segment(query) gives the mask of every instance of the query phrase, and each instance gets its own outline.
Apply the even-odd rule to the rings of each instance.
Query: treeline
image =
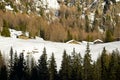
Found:
[[[118,14],[120,13],[120,2],[117,2],[116,4],[115,0],[101,0],[93,5],[91,3],[94,1],[92,0],[87,0],[89,1],[83,0],[65,0],[64,2],[60,2],[60,9],[55,11],[55,12],[51,10],[50,11],[49,13],[45,13],[46,10],[41,8],[40,6],[40,10],[41,10],[38,15],[38,13],[34,13],[34,9],[32,10],[31,8],[31,12],[30,14],[26,13],[27,11],[28,10],[19,9],[17,10],[23,11],[23,13],[11,11],[3,11],[1,7],[0,12],[0,31],[2,36],[6,36],[6,32],[4,32],[4,28],[7,28],[4,26],[4,22],[8,23],[7,24],[7,27],[10,28],[23,31],[23,33],[27,31],[30,32],[30,38],[34,38],[35,36],[39,36],[46,40],[56,41],[63,42],[73,39],[80,41],[86,40],[89,41],[93,41],[98,38],[104,41],[104,42],[108,42],[116,40],[119,38],[120,34],[120,22],[120,18]],[[33,0],[26,1],[20,0],[21,1],[21,5],[26,5],[26,6],[31,4]],[[7,2],[11,4],[12,5],[14,1],[10,0],[4,0]],[[105,4],[103,7],[102,3],[105,2]],[[4,5],[2,2],[1,5]],[[90,9],[88,6],[90,6],[91,5]],[[93,20],[90,19],[93,17]],[[32,9],[32,6],[28,6],[31,7]],[[62,0],[57,0],[60,1]],[[3,32],[4,34],[1,33]],[[91,15],[92,13],[92,17]]]
[[[24,57],[24,53],[20,53],[19,57],[18,55],[17,57],[17,52],[14,53],[12,48],[11,47],[10,54],[10,58],[8,64],[2,56],[0,52],[0,80],[119,80],[120,78],[120,53],[118,50],[114,50],[112,53],[108,53],[105,48],[103,50],[101,54],[97,59],[96,61],[92,61],[90,53],[89,45],[88,44],[85,53],[84,58],[81,57],[80,53],[76,53],[75,49],[73,49],[73,51],[71,55],[68,55],[66,51],[64,49],[61,66],[59,70],[57,70],[57,65],[55,59],[54,54],[53,52],[49,60],[47,59],[46,48],[44,48],[43,53],[40,57],[37,63],[34,59],[28,52],[28,55],[26,59]]]

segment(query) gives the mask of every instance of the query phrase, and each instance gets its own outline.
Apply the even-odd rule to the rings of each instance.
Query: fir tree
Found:
[[[70,80],[71,76],[70,77],[71,73],[70,70],[71,72],[70,67],[70,61],[71,61],[69,56],[67,54],[65,50],[64,49],[63,58],[60,71],[59,70],[60,79],[63,80]]]
[[[9,24],[4,20],[3,21],[3,29],[1,33],[1,35],[6,37],[10,37],[10,32],[8,28],[9,28]]]
[[[54,53],[53,52],[50,60],[49,67],[50,80],[58,80],[57,73],[57,69],[56,62],[54,57]]]
[[[71,80],[82,80],[82,60],[81,55],[76,53],[75,50],[75,49],[74,47],[72,54],[72,69],[71,76]]]
[[[114,80],[112,79],[116,80],[116,75],[118,63],[117,59],[117,55],[116,55],[115,51],[113,51],[111,57],[109,65],[109,80]]]
[[[109,29],[106,31],[105,38],[105,42],[109,42],[113,41],[113,37],[111,31]]]
[[[44,48],[43,53],[38,61],[38,67],[39,75],[39,79],[37,80],[48,80],[49,78],[49,73],[47,65],[47,59],[46,48]]]
[[[101,59],[101,79],[103,80],[107,80],[108,78],[108,68],[109,62],[108,55],[107,55],[105,47],[104,47],[102,52]]]
[[[83,66],[84,70],[82,71],[84,72],[83,77],[84,80],[92,80],[92,74],[93,76],[92,70],[92,66],[91,62],[92,62],[90,53],[89,44],[88,42],[87,44],[86,53],[84,57],[84,58],[83,62],[84,60]]]
[[[7,67],[4,65],[3,65],[0,70],[0,80],[8,80],[8,74]]]

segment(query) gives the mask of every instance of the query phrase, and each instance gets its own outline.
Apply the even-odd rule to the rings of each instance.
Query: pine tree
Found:
[[[82,80],[82,60],[81,55],[76,53],[75,50],[75,49],[74,47],[72,54],[72,70],[71,74],[72,72],[71,76],[71,80]]]
[[[30,80],[38,80],[39,78],[38,72],[38,68],[35,66],[34,66],[31,71],[31,75]]]
[[[70,67],[70,61],[71,61],[69,56],[67,55],[66,50],[64,50],[62,63],[61,66],[59,73],[60,77],[60,80],[70,80],[71,76],[70,77],[71,74],[70,70],[71,72]]]
[[[85,17],[85,30],[88,34],[90,31],[89,20],[87,14]]]
[[[16,77],[20,80],[23,79],[21,80],[25,80],[27,78],[26,74],[27,76],[26,69],[26,63],[24,59],[24,55],[25,54],[21,53],[20,54],[17,64],[15,68],[16,73]]]
[[[109,80],[114,80],[112,79],[116,80],[116,75],[118,63],[117,56],[118,55],[114,52],[116,51],[113,51],[111,57],[111,59],[109,65]]]
[[[34,58],[32,58],[31,61],[31,69],[30,80],[38,80],[39,79],[38,76],[38,69],[36,64],[34,60]]]
[[[0,80],[7,80],[8,78],[8,73],[7,68],[5,64],[4,60],[2,56],[1,51],[0,52]]]
[[[57,67],[56,62],[54,57],[54,53],[53,52],[50,60],[49,67],[50,80],[58,80],[57,73]]]
[[[10,37],[10,33],[9,28],[8,30],[9,25],[4,19],[3,22],[3,29],[1,33],[1,35],[6,37]]]
[[[86,54],[85,53],[84,57],[83,70],[84,68],[83,72],[84,74],[83,75],[83,79],[86,80],[92,80],[92,74],[93,76],[92,70],[92,66],[91,61],[92,63],[91,56],[89,53],[90,53],[89,44],[90,43],[87,43]]]
[[[48,80],[49,78],[49,73],[47,65],[47,59],[46,48],[44,48],[43,53],[38,61],[38,67],[39,75],[39,79],[37,80]]]
[[[0,69],[4,64],[4,62],[1,51],[0,52]]]
[[[8,73],[6,65],[3,65],[0,70],[0,80],[8,80]]]
[[[104,46],[101,57],[101,79],[103,80],[107,80],[108,78],[108,68],[109,62],[109,58],[106,51],[105,47]]]
[[[101,58],[99,57],[98,56],[97,61],[94,62],[93,69],[93,80],[101,80]]]
[[[105,38],[105,42],[109,42],[113,41],[113,37],[111,31],[109,29],[106,31]]]
[[[11,71],[14,63],[13,60],[13,48],[11,46],[10,53],[10,73]]]

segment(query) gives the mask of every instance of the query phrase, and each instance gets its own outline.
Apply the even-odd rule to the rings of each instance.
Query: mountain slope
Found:
[[[0,37],[0,46],[1,44],[0,48],[1,52],[5,54],[2,55],[6,57],[7,60],[9,56],[9,54],[10,48],[13,47],[14,53],[16,50],[18,54],[22,52],[24,52],[26,58],[27,55],[33,55],[36,61],[37,61],[42,53],[44,47],[45,47],[47,52],[48,58],[49,59],[53,51],[54,55],[55,53],[55,58],[57,63],[58,69],[60,68],[63,52],[65,49],[69,55],[70,54],[71,54],[73,50],[74,47],[77,53],[81,52],[80,53],[82,57],[83,57],[85,53],[86,48],[86,44],[88,43],[84,42],[80,43],[82,44],[76,44],[60,43],[48,41],[45,41],[40,38],[34,39],[25,40],[13,38],[8,38]],[[100,44],[94,44],[90,43],[90,51],[91,49],[90,53],[92,58],[92,60],[96,60],[99,55],[101,54],[103,47],[105,47],[109,52],[113,52],[111,51],[117,49],[120,51],[120,41],[116,42],[115,42]],[[28,53],[30,54],[27,54]]]

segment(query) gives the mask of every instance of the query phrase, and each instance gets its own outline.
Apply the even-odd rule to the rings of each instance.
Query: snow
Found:
[[[95,15],[94,13],[90,13],[90,15],[88,15],[88,17],[91,22],[92,23],[93,23]]]
[[[119,2],[120,0],[116,0],[116,2]]]
[[[120,13],[117,15],[120,16]]]
[[[9,5],[8,5],[4,7],[8,10],[14,11],[13,10],[13,8]]]
[[[10,33],[10,35],[12,38],[16,38],[21,35],[23,35],[23,32],[22,31],[18,31],[13,29],[9,29]],[[25,32],[25,36],[28,37],[29,37],[29,32]]]
[[[59,5],[57,1],[58,0],[47,0],[48,6],[48,8],[57,9],[59,9]]]
[[[38,0],[34,0],[36,8],[39,12],[39,9],[36,7],[42,6],[44,8],[46,8],[46,4],[48,9],[59,9],[60,7],[57,1],[58,0],[44,0],[40,1]]]
[[[9,55],[10,47],[12,46],[14,50],[14,52],[17,51],[17,53],[21,53],[23,50],[24,52],[25,57],[29,55],[29,54],[26,53],[30,52],[28,53],[32,53],[32,54],[36,61],[37,61],[42,53],[44,47],[45,47],[47,52],[48,58],[49,59],[52,53],[52,51],[55,55],[56,62],[59,70],[60,68],[60,67],[62,59],[63,51],[66,50],[68,54],[71,54],[73,50],[74,47],[76,51],[77,52],[79,53],[80,52],[82,57],[84,56],[86,48],[86,43],[88,42],[84,41],[79,45],[80,44],[73,44],[61,43],[48,41],[44,41],[44,40],[40,38],[34,39],[29,39],[27,40],[14,38],[10,38],[0,37],[0,44],[1,45],[0,48],[1,52],[4,53],[4,54],[7,58]],[[117,48],[120,52],[120,41],[116,42],[115,42],[100,44],[92,44],[92,43],[91,41],[90,48],[91,52],[90,53],[92,57],[92,60],[96,60],[99,55],[102,51],[103,47],[107,47],[106,48],[109,52],[113,52],[111,51],[116,49]]]
[[[13,29],[9,29],[10,33],[10,36],[13,38],[17,38],[17,36],[19,36],[23,34],[22,31],[17,31]]]
[[[94,42],[94,43],[99,42],[103,43],[103,41],[99,39],[96,39]]]

